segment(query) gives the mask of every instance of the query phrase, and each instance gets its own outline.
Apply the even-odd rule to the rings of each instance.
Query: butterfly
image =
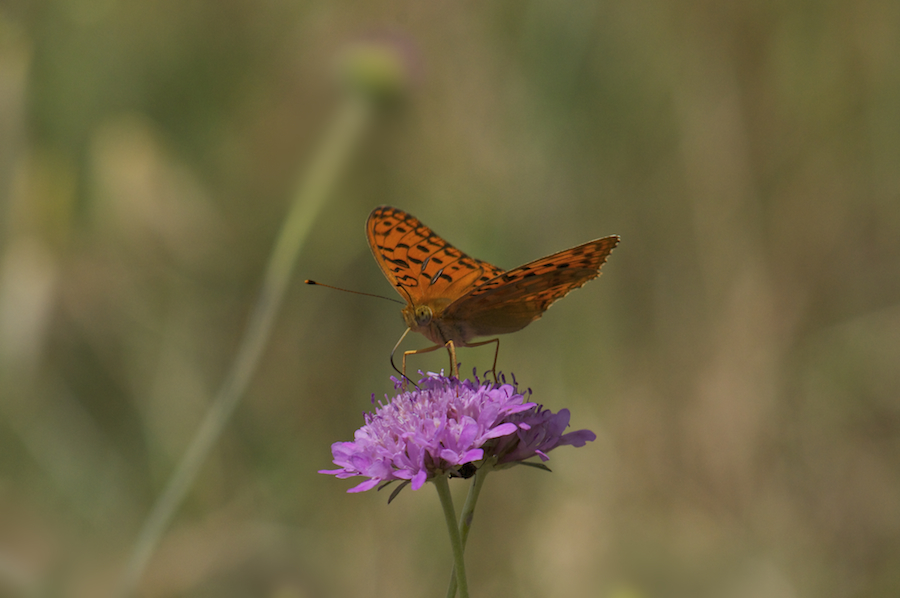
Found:
[[[429,348],[403,352],[403,377],[407,356],[447,347],[450,354],[452,373],[458,377],[455,347],[471,347],[496,343],[493,370],[495,376],[499,339],[471,343],[472,338],[516,332],[536,320],[556,301],[600,274],[601,267],[620,240],[616,235],[604,237],[553,254],[508,271],[463,253],[405,211],[389,206],[379,206],[370,213],[366,225],[367,239],[375,259],[385,276],[407,303],[401,312],[408,329],[393,348],[392,356],[409,331],[419,332],[436,344]]]

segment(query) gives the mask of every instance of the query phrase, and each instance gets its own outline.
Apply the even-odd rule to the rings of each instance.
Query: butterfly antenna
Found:
[[[393,357],[397,349],[411,329],[407,327],[407,329],[400,338],[395,345],[390,354],[390,362],[393,369],[405,379],[411,383],[417,388],[419,388],[417,384],[410,378],[404,372],[397,368],[393,361]]]
[[[402,304],[405,302],[396,299],[375,294],[351,290],[345,289],[338,287],[321,283],[309,279],[305,279],[305,284],[324,287],[345,292],[361,295],[384,299],[390,301]]]

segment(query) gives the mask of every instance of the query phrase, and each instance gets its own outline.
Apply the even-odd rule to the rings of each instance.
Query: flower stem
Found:
[[[474,510],[484,482],[488,473],[492,470],[492,464],[485,464],[477,470],[459,518],[458,527],[462,549],[465,550],[467,540],[474,516]],[[454,598],[458,589],[455,566],[454,567],[446,596],[449,598]]]
[[[144,523],[119,582],[118,596],[132,595],[161,537],[190,488],[198,472],[247,388],[270,334],[272,326],[290,280],[291,271],[310,230],[354,148],[358,145],[370,122],[373,112],[371,103],[365,96],[354,94],[348,96],[325,135],[323,142],[300,182],[268,262],[264,279],[241,344],[228,373],[185,453]]]
[[[450,539],[454,560],[455,580],[459,590],[460,598],[469,598],[466,577],[464,559],[464,550],[459,529],[457,525],[455,512],[449,488],[447,475],[435,477],[434,482],[440,498]]]
[[[477,469],[459,520],[459,527],[463,548],[465,549],[467,540],[474,516],[474,510],[487,474],[493,470],[492,463],[483,465]]]

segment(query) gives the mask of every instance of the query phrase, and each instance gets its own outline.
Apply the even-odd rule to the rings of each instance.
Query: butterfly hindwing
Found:
[[[583,244],[548,256],[506,272],[480,285],[448,306],[443,315],[445,319],[464,321],[471,336],[484,336],[517,331],[541,316],[552,303],[599,275],[602,266],[619,241],[618,236],[610,236]]]

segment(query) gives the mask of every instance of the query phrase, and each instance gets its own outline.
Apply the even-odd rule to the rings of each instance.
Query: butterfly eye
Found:
[[[425,305],[421,305],[416,308],[415,313],[415,318],[418,325],[423,326],[429,324],[433,316],[433,313],[431,308]]]

